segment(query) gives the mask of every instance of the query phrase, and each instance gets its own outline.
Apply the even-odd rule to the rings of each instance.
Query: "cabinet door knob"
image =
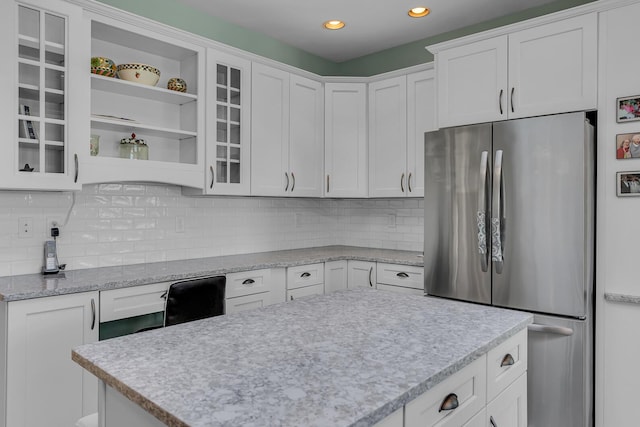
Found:
[[[294,191],[295,183],[295,176],[293,172],[291,172],[292,182],[291,190],[289,191],[293,192]]]
[[[404,278],[402,279],[407,278],[410,276],[407,273],[403,272],[399,272],[398,274],[397,272],[397,277]]]
[[[289,176],[287,172],[285,172],[286,182],[285,190],[283,191],[287,192],[289,187]]]
[[[499,107],[500,115],[504,114],[503,113],[503,109],[502,104],[503,94],[504,90],[502,88],[499,93]]]
[[[510,366],[515,364],[515,361],[512,355],[510,354],[506,354],[502,360],[500,366],[501,367]]]
[[[302,278],[306,278],[311,276],[312,275],[308,272],[305,272],[301,274],[300,277]]]
[[[290,298],[291,301],[295,300],[294,299],[293,295],[291,295]]]
[[[210,166],[211,177],[210,188],[211,189],[213,188],[215,179],[215,174],[213,166]]]
[[[408,192],[412,192],[411,181],[412,175],[411,171],[408,176],[407,183],[408,188]]]
[[[446,396],[441,405],[439,409],[439,412],[446,411],[448,411],[456,409],[459,405],[458,398],[456,394],[454,393],[450,393],[450,394]]]
[[[327,175],[326,184],[326,192],[329,193],[329,189],[330,189],[329,185],[330,183],[330,179],[329,175]]]
[[[406,174],[402,173],[401,178],[400,185],[401,183],[401,190],[404,194],[405,191],[404,186],[404,179],[405,175]]]
[[[370,267],[369,274],[369,281],[370,287],[373,287],[372,278],[373,267],[374,266]]]
[[[254,284],[255,282],[254,280],[249,278],[249,279],[244,280],[242,283],[243,285],[247,285]]]
[[[489,419],[491,426],[492,427],[498,427],[497,424],[492,416],[490,416],[490,421]]]

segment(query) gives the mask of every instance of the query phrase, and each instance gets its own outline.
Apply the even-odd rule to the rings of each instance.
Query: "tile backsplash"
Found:
[[[114,183],[84,186],[81,192],[0,192],[0,276],[38,273],[42,266],[44,240],[50,239],[51,221],[59,223],[60,235],[57,240],[59,262],[67,264],[67,270],[267,251],[331,245],[335,244],[421,251],[423,243],[423,201],[419,199],[362,199],[352,200],[243,197],[185,197],[178,186]]]

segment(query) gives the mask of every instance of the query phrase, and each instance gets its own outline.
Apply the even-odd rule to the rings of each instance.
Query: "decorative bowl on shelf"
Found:
[[[100,75],[108,77],[115,77],[117,70],[116,64],[111,59],[104,57],[91,57],[91,73]]]
[[[121,139],[120,144],[120,157],[123,158],[139,160],[148,160],[148,147],[143,139],[137,139],[135,133],[132,133],[130,138],[125,138]]]
[[[130,63],[128,64],[121,64],[117,66],[117,74],[120,79],[143,84],[152,86],[156,85],[160,77],[160,71],[156,68],[150,65],[135,63]]]
[[[180,92],[186,92],[187,90],[187,86],[186,82],[182,79],[181,78],[173,77],[168,80],[167,87],[170,90],[172,90]]]

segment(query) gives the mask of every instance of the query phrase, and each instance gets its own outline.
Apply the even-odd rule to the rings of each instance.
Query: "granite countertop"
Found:
[[[282,303],[261,309],[216,317],[85,345],[73,350],[72,359],[166,424],[173,426],[369,426],[382,419],[524,328],[532,321],[532,316],[527,313],[430,297],[423,297],[369,289],[354,289]]]
[[[356,260],[382,262],[404,265],[423,266],[423,259],[420,252],[343,246],[320,247],[215,257],[119,266],[67,271],[53,275],[36,274],[0,277],[0,301],[12,301],[96,290],[105,290],[205,276],[215,275],[266,268],[286,267],[337,260]]]

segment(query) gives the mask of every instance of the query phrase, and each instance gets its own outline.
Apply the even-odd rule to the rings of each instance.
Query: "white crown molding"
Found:
[[[550,23],[594,12],[600,12],[634,3],[640,2],[640,0],[599,0],[594,2],[530,19],[477,33],[424,47],[434,55],[443,50],[490,38],[496,37]]]

